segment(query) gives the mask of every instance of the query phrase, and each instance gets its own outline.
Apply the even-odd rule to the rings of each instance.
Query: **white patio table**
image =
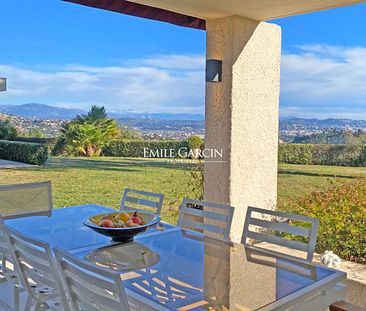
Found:
[[[239,244],[206,238],[199,234],[190,232],[163,222],[144,233],[135,237],[134,241],[122,244],[114,242],[108,238],[95,232],[83,225],[83,219],[90,216],[114,210],[99,205],[90,204],[53,210],[52,217],[42,216],[9,220],[5,223],[21,232],[47,242],[53,247],[58,247],[103,266],[119,271],[130,300],[137,299],[143,301],[154,310],[202,310],[206,309],[219,310],[323,310],[332,303],[343,298],[345,289],[344,283],[346,278],[345,273],[330,269],[303,261],[270,254]]]

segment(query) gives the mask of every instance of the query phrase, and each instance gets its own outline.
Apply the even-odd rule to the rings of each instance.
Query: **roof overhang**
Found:
[[[146,5],[135,2],[122,0],[62,0],[65,1],[75,3],[87,6],[111,11],[121,13],[128,15],[140,17],[154,20],[161,21],[173,24],[180,26],[192,28],[205,30],[206,26],[205,20],[176,12]]]
[[[122,13],[171,23],[182,26],[201,29],[205,29],[205,20],[218,18],[235,15],[261,21],[284,17],[327,9],[335,8],[365,2],[365,0],[135,0],[131,1],[119,0],[63,0],[75,3],[98,8]]]

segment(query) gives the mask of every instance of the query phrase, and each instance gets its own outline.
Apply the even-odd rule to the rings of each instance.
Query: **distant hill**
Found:
[[[204,129],[205,125],[204,120],[203,120],[169,119],[145,118],[118,118],[117,120],[124,125],[129,127],[133,127],[137,128],[141,130],[147,130],[151,131],[158,130],[158,131],[165,130],[174,131],[181,130],[179,131],[185,130],[189,131],[190,130],[195,130]]]
[[[313,119],[299,118],[287,118],[280,120],[280,130],[297,129],[319,129],[317,130],[324,129],[328,129],[332,128],[337,129],[366,129],[366,120],[339,119],[332,118],[324,119],[319,119],[311,118]]]
[[[0,105],[0,112],[8,114],[13,115],[19,116],[31,119],[43,119],[64,120],[68,120],[73,118],[79,114],[85,113],[85,111],[80,109],[75,109],[55,107],[47,105],[35,103],[27,103],[29,104],[17,105]]]
[[[119,119],[149,119],[166,120],[197,121],[204,121],[205,118],[204,115],[199,114],[179,113],[181,114],[159,113],[144,113],[124,112],[118,113],[114,112],[110,112],[109,115],[114,118]]]
[[[56,137],[60,135],[60,128],[68,121],[62,120],[44,120],[27,118],[19,116],[11,115],[0,112],[0,121],[5,120],[9,120],[11,124],[17,128],[19,134],[25,135],[31,131],[38,130],[42,132],[46,137]]]
[[[65,120],[69,120],[73,118],[77,115],[86,113],[86,111],[81,109],[63,108],[43,104],[33,103],[27,103],[29,104],[17,105],[0,105],[0,112],[32,119],[42,119]],[[123,112],[109,112],[110,117],[117,119],[123,118],[146,119],[176,120],[195,120],[200,121],[204,120],[204,116],[200,114],[186,114],[184,113],[180,114],[158,113],[145,113]]]
[[[321,120],[317,119],[294,118],[280,119],[280,139],[287,142],[312,142],[313,140],[326,141],[330,143],[335,143],[332,141],[340,141],[336,143],[339,143],[343,140],[338,134],[344,131],[349,131],[353,132],[362,131],[366,131],[366,120],[337,119],[331,118]],[[321,135],[328,132],[331,131],[337,131],[331,135],[331,139],[327,135]]]

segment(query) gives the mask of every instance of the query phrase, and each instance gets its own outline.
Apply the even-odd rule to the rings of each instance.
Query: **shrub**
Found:
[[[8,120],[1,121],[0,119],[0,140],[10,140],[14,139],[17,135],[17,131],[15,127],[11,125],[10,121]]]
[[[203,145],[204,142],[203,141],[200,137],[193,135],[195,136],[191,136],[188,140],[188,145],[191,150],[196,149],[200,149]]]
[[[0,140],[0,159],[2,159],[21,162],[30,164],[39,165],[44,165],[48,158],[48,147],[44,144],[30,143],[24,142],[8,141]]]
[[[316,251],[320,253],[326,250],[332,250],[342,258],[360,263],[366,264],[366,179],[362,178],[335,185],[330,189],[323,191],[313,192],[299,199],[287,206],[282,208],[289,212],[293,212],[319,218],[320,222]]]
[[[103,155],[107,156],[124,157],[145,157],[144,150],[154,150],[152,151],[161,150],[167,150],[174,149],[173,156],[175,157],[179,157],[178,150],[181,148],[187,148],[188,150],[188,145],[187,141],[175,141],[171,140],[155,141],[133,140],[117,140],[119,141],[114,141],[105,147],[103,149]]]
[[[279,144],[279,163],[298,164],[308,165],[310,164],[317,165],[353,166],[366,166],[366,147],[362,146],[338,145],[318,145],[302,144]]]
[[[61,137],[62,138],[58,138],[53,146],[53,147],[51,152],[53,156],[58,156],[66,154],[67,143],[66,143],[65,139]]]

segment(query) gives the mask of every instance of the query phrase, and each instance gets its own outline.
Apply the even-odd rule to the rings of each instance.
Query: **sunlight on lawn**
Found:
[[[172,223],[176,223],[178,212],[178,206],[184,196],[192,197],[188,186],[191,182],[191,178],[187,172],[193,166],[189,164],[172,164],[164,160],[157,160],[133,158],[112,158],[108,157],[90,158],[67,158],[58,157],[49,159],[45,167],[34,167],[26,169],[9,169],[1,170],[0,179],[1,184],[21,183],[38,181],[51,180],[53,184],[54,207],[59,207],[89,203],[95,203],[115,208],[119,206],[124,187],[135,188],[165,194],[165,200],[162,215],[163,219]],[[329,186],[333,183],[366,174],[366,168],[355,168],[320,166],[288,165],[280,165],[279,169],[278,190],[278,201],[280,206],[288,202],[317,189],[322,189]]]

